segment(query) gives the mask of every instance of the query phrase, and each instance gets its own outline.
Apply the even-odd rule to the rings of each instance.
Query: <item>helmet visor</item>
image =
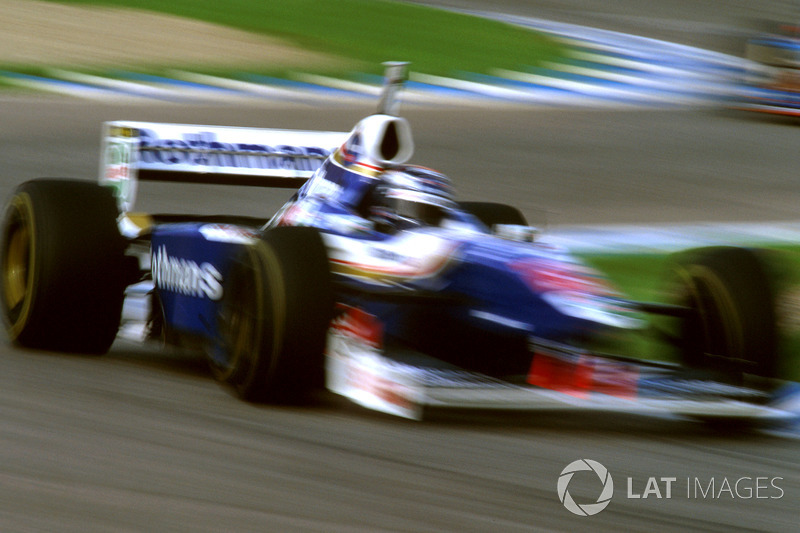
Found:
[[[415,221],[425,225],[435,226],[440,224],[442,219],[446,217],[447,211],[455,207],[453,202],[442,197],[417,191],[401,190],[391,190],[386,193],[385,200],[385,206],[398,217]]]

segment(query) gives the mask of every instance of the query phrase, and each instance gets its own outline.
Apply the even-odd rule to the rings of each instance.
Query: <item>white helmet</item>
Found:
[[[371,212],[373,217],[392,226],[396,229],[405,229],[416,226],[437,226],[447,216],[448,212],[456,208],[453,187],[446,176],[428,168],[416,166],[402,166],[385,171],[379,177],[380,181],[375,190],[375,200]]]

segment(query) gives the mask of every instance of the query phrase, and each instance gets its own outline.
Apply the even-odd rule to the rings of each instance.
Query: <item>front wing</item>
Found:
[[[343,331],[332,330],[329,336],[326,360],[326,385],[329,390],[369,409],[420,421],[427,409],[481,409],[514,410],[579,409],[645,414],[669,414],[689,417],[784,421],[797,418],[797,413],[777,404],[779,395],[766,390],[729,384],[715,379],[692,378],[680,367],[658,363],[638,362],[572,352],[559,347],[543,345],[536,348],[528,375],[519,382],[511,382],[462,369],[420,354],[393,353],[389,355]]]

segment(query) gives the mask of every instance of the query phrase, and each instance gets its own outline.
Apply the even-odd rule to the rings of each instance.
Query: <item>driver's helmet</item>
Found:
[[[385,171],[380,176],[374,194],[374,202],[371,208],[371,218],[379,223],[386,224],[397,230],[420,226],[438,226],[448,213],[456,207],[453,187],[446,176],[428,168],[416,166],[402,166]]]

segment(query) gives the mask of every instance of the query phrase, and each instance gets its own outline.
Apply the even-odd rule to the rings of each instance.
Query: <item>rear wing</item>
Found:
[[[131,210],[136,197],[138,180],[292,188],[297,188],[309,178],[329,155],[347,139],[348,132],[324,132],[120,121],[103,124],[99,182],[114,189],[121,211],[126,212]]]

